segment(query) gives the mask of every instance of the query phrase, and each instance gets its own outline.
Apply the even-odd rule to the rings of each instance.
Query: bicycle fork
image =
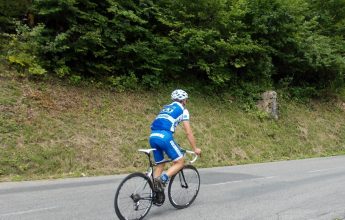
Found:
[[[182,171],[177,174],[179,174],[179,178],[180,182],[182,188],[188,188],[188,185],[184,175],[183,170],[180,170]]]

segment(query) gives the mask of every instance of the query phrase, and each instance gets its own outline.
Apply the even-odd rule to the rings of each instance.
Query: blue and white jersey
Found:
[[[188,110],[184,108],[182,104],[178,102],[174,102],[170,104],[163,107],[163,108],[155,119],[151,125],[151,130],[164,130],[174,132],[177,125],[182,121],[188,121],[189,119],[189,114]]]

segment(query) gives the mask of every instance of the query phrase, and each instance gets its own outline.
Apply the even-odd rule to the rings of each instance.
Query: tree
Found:
[[[3,0],[1,1],[0,2],[0,33],[14,33],[15,29],[14,20],[22,20],[27,18],[28,9],[31,4],[31,0],[21,0],[11,1]]]

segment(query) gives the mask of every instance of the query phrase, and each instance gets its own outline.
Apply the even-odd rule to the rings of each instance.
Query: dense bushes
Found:
[[[134,1],[118,0],[97,1],[93,0],[35,0],[30,10],[34,16],[36,26],[27,29],[21,24],[18,32],[13,35],[8,54],[9,61],[27,69],[30,74],[42,74],[53,73],[61,77],[66,77],[72,80],[91,77],[104,80],[111,86],[122,89],[134,87],[139,84],[154,87],[167,81],[197,78],[209,85],[220,88],[250,83],[266,87],[279,83],[316,88],[336,88],[344,85],[345,58],[344,28],[345,20],[345,3],[341,0],[324,1],[320,0],[162,0],[138,0]]]
[[[8,33],[12,33],[15,32],[15,26],[13,21],[16,19],[19,20],[29,19],[27,18],[28,12],[28,7],[30,6],[31,2],[30,0],[17,0],[15,1],[0,1],[0,33],[4,32]]]

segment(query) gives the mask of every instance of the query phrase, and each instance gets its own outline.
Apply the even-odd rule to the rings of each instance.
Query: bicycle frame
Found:
[[[148,171],[147,169],[146,175],[151,178],[152,182],[154,181],[154,167],[158,165],[157,163],[153,162],[151,158],[151,152],[155,150],[157,150],[153,148],[151,149],[140,149],[137,151],[145,153],[148,157],[149,163]],[[191,164],[195,162],[197,160],[198,156],[192,151],[182,149],[182,153],[185,155],[187,154],[185,153],[193,154],[194,156],[194,158],[190,161],[188,162]],[[165,160],[159,163],[159,164],[168,163],[173,161],[171,160]],[[182,174],[183,179],[185,183],[186,183],[184,175]],[[187,183],[185,187],[188,187]],[[181,182],[181,185],[183,188],[182,184]],[[180,173],[179,175],[181,175]]]
[[[147,170],[146,175],[147,176],[151,178],[152,182],[154,181],[154,167],[158,165],[158,164],[154,162],[152,161],[150,152],[156,149],[152,149],[151,151],[147,150],[142,150],[142,149],[138,151],[145,153],[147,155],[149,163],[149,166]],[[159,163],[159,164],[172,162],[172,160],[166,160]]]

